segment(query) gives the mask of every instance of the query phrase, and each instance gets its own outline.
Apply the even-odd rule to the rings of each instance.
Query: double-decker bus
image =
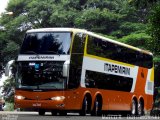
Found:
[[[76,111],[80,113],[80,115],[85,115],[89,113],[92,115],[101,115],[102,111],[108,111],[112,110],[119,111],[130,111],[132,115],[143,115],[147,111],[151,110],[153,101],[154,79],[153,54],[138,48],[115,41],[85,30],[70,28],[44,28],[40,29],[33,29],[27,31],[16,62],[17,66],[16,81],[16,87],[14,101],[15,99],[15,108],[33,108],[38,109],[40,115],[44,115],[46,111],[51,111],[52,115],[56,115],[58,113],[65,116],[68,111]]]

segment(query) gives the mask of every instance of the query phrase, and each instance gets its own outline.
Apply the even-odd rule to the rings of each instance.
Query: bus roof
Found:
[[[84,29],[70,28],[41,28],[39,29],[32,29],[27,31],[27,33],[40,32],[52,32],[53,31],[62,32],[66,31],[64,32],[80,32],[85,33],[94,37],[95,37],[108,41],[118,45],[123,46],[128,48],[133,49],[137,51],[139,51],[146,54],[153,55],[151,52],[144,50],[141,49],[127,44],[119,42],[120,41],[116,41],[105,37],[92,32],[88,31]]]
[[[63,31],[67,32],[71,32],[72,30],[72,32],[77,31],[81,31],[82,32],[87,31],[83,29],[71,28],[41,28],[39,29],[32,29],[27,31],[27,33],[38,32],[49,32],[56,31],[63,32]]]

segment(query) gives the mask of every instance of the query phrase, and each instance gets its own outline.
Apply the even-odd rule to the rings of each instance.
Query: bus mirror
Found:
[[[11,66],[15,61],[16,60],[12,60],[8,62],[5,68],[5,76],[8,76],[9,78],[10,74]]]
[[[64,62],[63,69],[63,77],[67,77],[69,72],[69,66],[70,62],[71,61],[67,60]]]

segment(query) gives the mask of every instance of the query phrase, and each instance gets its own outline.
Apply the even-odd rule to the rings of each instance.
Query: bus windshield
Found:
[[[42,90],[65,89],[66,87],[66,83],[67,79],[62,76],[62,72],[63,62],[57,61],[57,62],[41,61],[43,62],[38,61],[40,62],[18,62],[18,70],[16,76],[16,88],[23,89],[38,90]]]
[[[71,39],[71,33],[69,32],[35,32],[31,33],[27,33],[26,35],[20,51],[20,54],[59,54],[69,54]]]

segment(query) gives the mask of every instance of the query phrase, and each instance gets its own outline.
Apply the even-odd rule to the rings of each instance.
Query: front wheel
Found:
[[[51,112],[52,116],[56,116],[57,115],[57,111],[56,110],[52,110]]]
[[[65,111],[60,111],[59,114],[61,116],[67,116],[67,112]]]
[[[41,116],[45,115],[45,110],[43,109],[39,109],[39,115],[43,115]]]
[[[82,107],[81,112],[80,110],[80,115],[83,116],[85,116],[87,113],[89,109],[88,110],[89,107],[88,102],[88,98],[85,96],[83,100]]]

